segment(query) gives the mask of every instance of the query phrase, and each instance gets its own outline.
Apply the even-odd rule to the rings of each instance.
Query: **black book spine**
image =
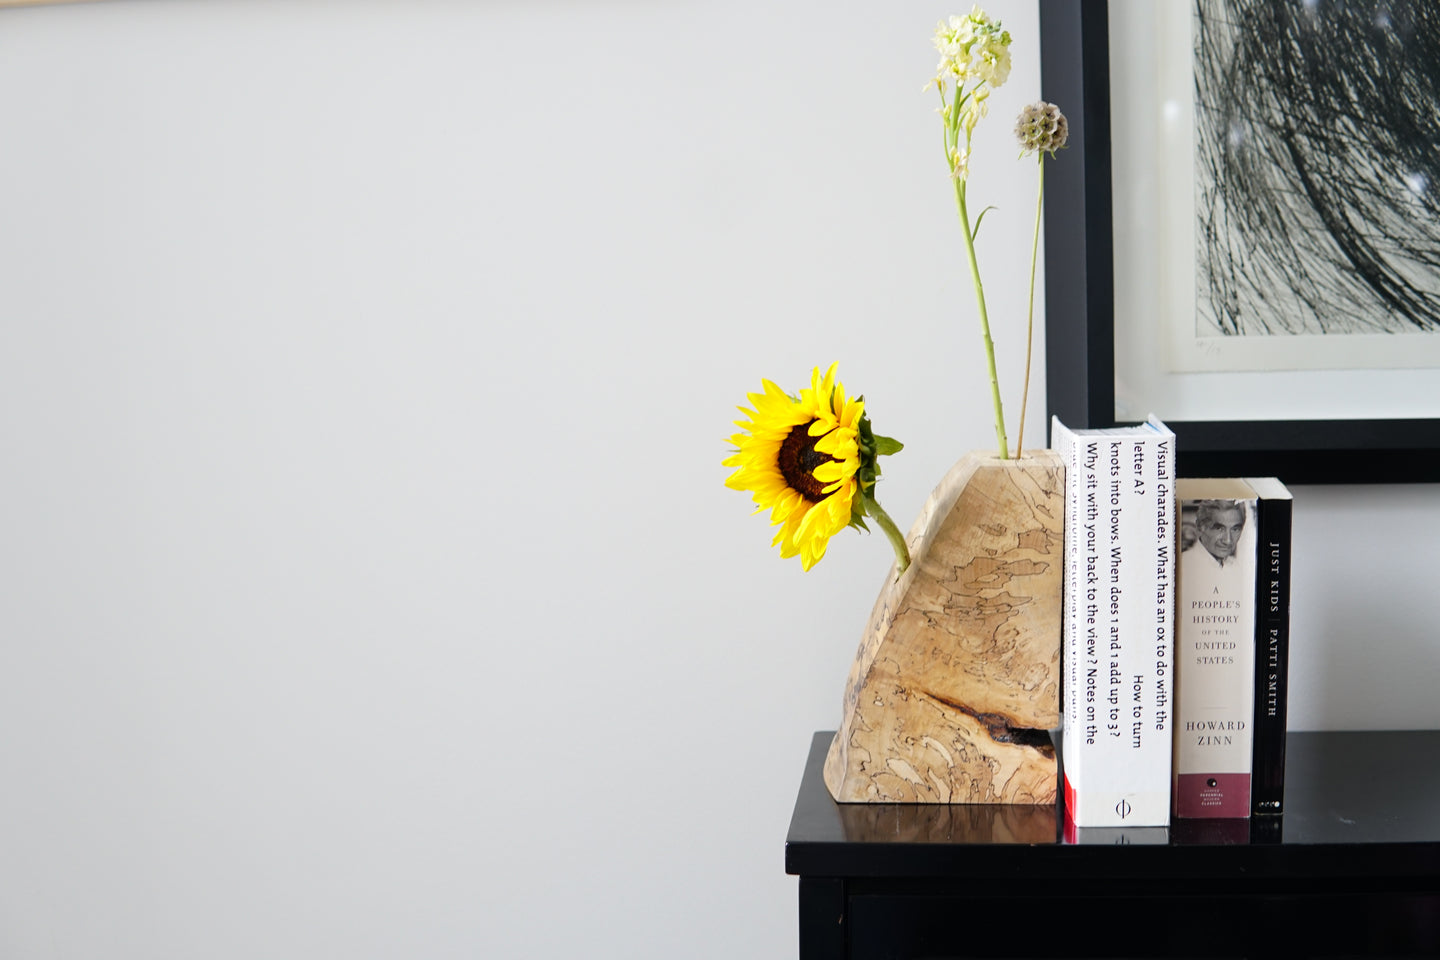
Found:
[[[1257,501],[1258,527],[1255,708],[1253,738],[1252,791],[1252,814],[1269,816],[1283,813],[1287,699],[1291,557],[1292,500],[1262,498]]]

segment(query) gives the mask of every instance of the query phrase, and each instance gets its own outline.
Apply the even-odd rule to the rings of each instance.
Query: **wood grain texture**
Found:
[[[1059,710],[1064,468],[1058,456],[1043,450],[1014,462],[972,453],[958,461],[930,496],[908,537],[913,564],[900,576],[893,565],[868,621],[845,691],[843,719],[825,762],[825,782],[833,798],[843,802],[996,803],[1053,803],[1056,791],[1056,760],[1048,731],[1059,726]]]

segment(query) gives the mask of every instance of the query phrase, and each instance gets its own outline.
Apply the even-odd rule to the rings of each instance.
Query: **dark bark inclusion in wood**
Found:
[[[1000,743],[1009,743],[1036,749],[1048,756],[1053,755],[1053,745],[1049,730],[1012,726],[1009,717],[996,713],[983,713],[956,702],[926,691],[925,695],[938,703],[971,717],[982,725],[993,741]]]

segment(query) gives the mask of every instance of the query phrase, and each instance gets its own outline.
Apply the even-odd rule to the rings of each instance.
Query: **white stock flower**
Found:
[[[951,178],[963,181],[968,178],[968,163],[971,151],[967,148],[959,148],[951,152]]]
[[[1012,39],[999,22],[995,21],[977,5],[966,17],[953,16],[937,25],[933,43],[941,55],[936,72],[936,81],[942,85],[947,79],[962,87],[972,79],[996,88],[1004,83],[1010,71],[1009,48]]]
[[[988,100],[989,88],[983,85],[976,88],[965,107],[964,114],[961,121],[968,136],[973,133],[975,127],[981,119],[988,115]]]
[[[992,88],[998,88],[1007,80],[1011,67],[1011,56],[1008,48],[1009,38],[1006,33],[1003,44],[994,40],[987,41],[981,48],[973,71]]]

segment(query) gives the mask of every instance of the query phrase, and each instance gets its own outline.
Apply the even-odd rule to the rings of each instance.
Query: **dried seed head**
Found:
[[[1037,151],[1049,152],[1053,158],[1055,152],[1065,146],[1068,136],[1068,124],[1063,114],[1057,106],[1041,101],[1022,108],[1014,130],[1023,154],[1028,154]]]

